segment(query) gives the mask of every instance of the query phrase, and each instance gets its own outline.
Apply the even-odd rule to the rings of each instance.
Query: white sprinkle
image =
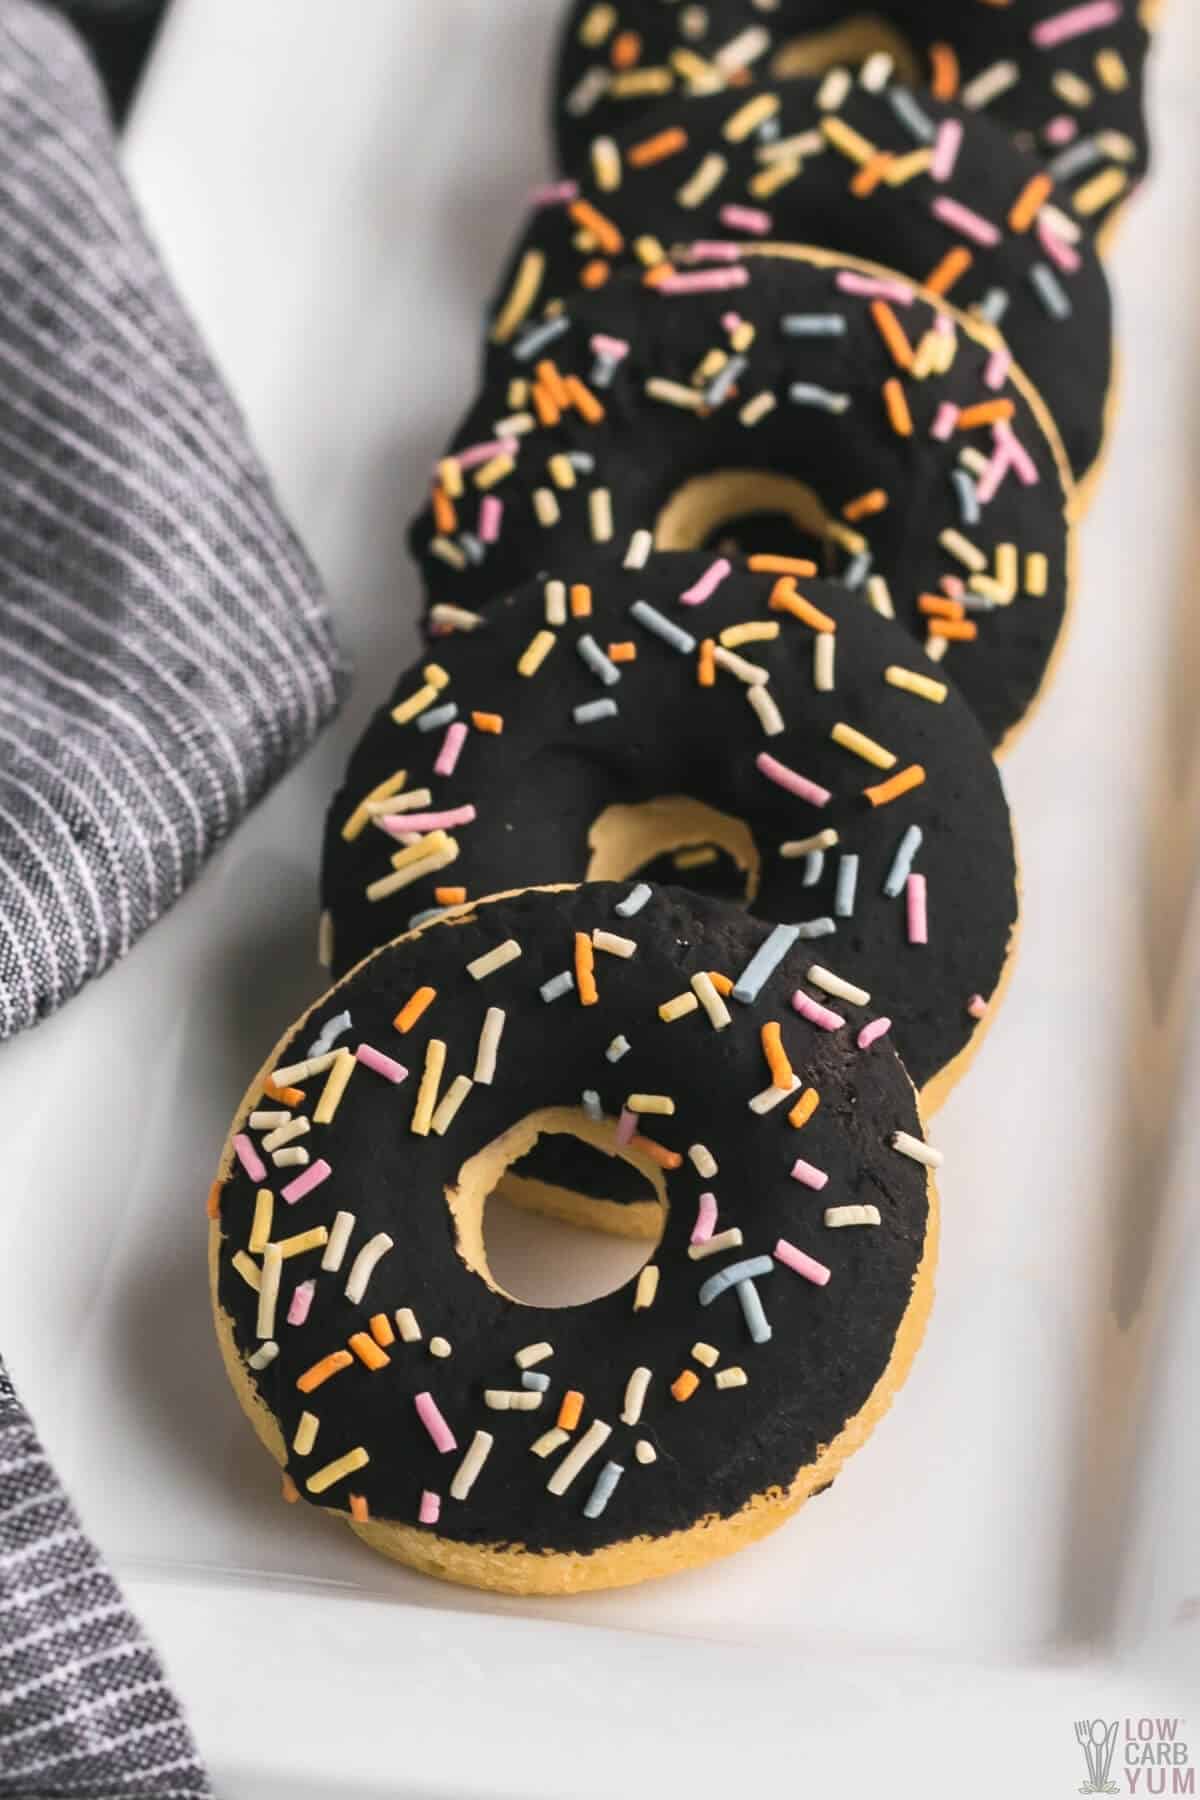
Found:
[[[522,955],[522,947],[515,939],[509,939],[467,964],[467,972],[477,981],[485,978]]]
[[[923,1141],[899,1129],[893,1135],[891,1141],[893,1148],[907,1157],[930,1168],[940,1167],[944,1159],[941,1152]]]
[[[431,1129],[438,1136],[444,1135],[473,1086],[472,1079],[464,1074],[458,1074],[450,1084],[434,1112],[430,1121]]]
[[[532,1453],[543,1459],[547,1457],[562,1445],[568,1442],[569,1434],[560,1428],[554,1427],[538,1437],[530,1447]]]
[[[710,1178],[718,1173],[718,1164],[711,1152],[703,1143],[696,1143],[689,1147],[688,1155],[698,1173],[705,1178]]]
[[[622,901],[617,903],[614,909],[619,916],[630,917],[640,912],[652,896],[652,890],[648,883],[638,883]]]
[[[353,1262],[345,1287],[345,1297],[354,1304],[361,1302],[374,1269],[383,1256],[393,1247],[393,1240],[388,1234],[381,1232],[376,1234],[361,1248]]]
[[[692,1346],[691,1354],[693,1358],[707,1368],[713,1368],[719,1360],[720,1352],[712,1345],[703,1341],[699,1341]]]
[[[463,1458],[449,1486],[449,1497],[461,1501],[467,1498],[489,1454],[494,1442],[492,1435],[482,1430],[477,1430],[471,1444]]]
[[[269,1153],[274,1153],[296,1138],[308,1134],[310,1127],[309,1119],[302,1115],[278,1126],[262,1139],[262,1148]]]
[[[836,111],[840,109],[850,92],[852,85],[852,78],[848,69],[842,66],[835,66],[829,70],[821,83],[816,96],[817,105],[823,110]]]
[[[598,1419],[593,1421],[586,1432],[562,1460],[547,1482],[547,1490],[557,1496],[563,1495],[588,1462],[602,1447],[611,1435],[611,1426]]]
[[[776,704],[765,685],[751,685],[746,688],[746,697],[758,717],[765,735],[772,736],[781,734],[785,729],[784,722]]]
[[[633,1370],[626,1387],[623,1410],[621,1416],[623,1423],[630,1426],[636,1425],[640,1419],[646,1395],[653,1372],[648,1367],[640,1366]]]
[[[641,1465],[649,1465],[656,1461],[657,1454],[652,1444],[647,1440],[643,1438],[636,1441],[634,1451],[636,1459]]]
[[[251,1129],[257,1131],[273,1131],[286,1124],[292,1119],[291,1111],[255,1111],[250,1114],[247,1122]]]
[[[340,1270],[356,1220],[356,1215],[347,1211],[338,1211],[335,1217],[320,1265],[322,1270],[334,1272]]]
[[[300,1456],[307,1456],[314,1447],[320,1424],[318,1416],[308,1411],[303,1411],[294,1434],[292,1446],[294,1452]]]
[[[744,1369],[736,1364],[718,1371],[715,1377],[715,1385],[720,1389],[727,1389],[747,1385],[748,1378]]]
[[[510,1390],[486,1389],[484,1393],[485,1405],[495,1411],[529,1411],[536,1410],[542,1405],[542,1392],[527,1390]]]
[[[394,1315],[396,1326],[402,1341],[408,1343],[420,1341],[422,1334],[415,1314],[411,1308],[407,1307],[397,1308]]]
[[[644,567],[653,548],[653,535],[648,529],[640,528],[633,533],[625,555],[623,566],[628,569],[640,569]]]
[[[272,1153],[272,1162],[276,1168],[307,1165],[310,1159],[308,1150],[301,1146],[291,1146]]]
[[[813,676],[815,689],[820,692],[832,692],[835,686],[834,670],[835,666],[835,634],[830,632],[822,632],[815,635],[813,646]]]
[[[429,1351],[431,1355],[439,1359],[449,1358],[453,1350],[450,1343],[444,1336],[433,1336],[429,1342]]]
[[[716,1234],[704,1242],[688,1244],[688,1255],[691,1260],[701,1260],[728,1249],[741,1247],[743,1243],[743,1236],[740,1228],[735,1227]]]
[[[847,981],[839,976],[819,965],[811,965],[805,978],[812,984],[822,989],[826,992],[850,1004],[862,1006],[868,1004],[870,1000],[869,992]]]
[[[590,530],[593,542],[604,543],[611,541],[614,531],[612,510],[611,493],[608,488],[595,488],[589,495],[588,503]]]
[[[249,1368],[257,1372],[262,1370],[275,1360],[278,1354],[278,1344],[273,1340],[268,1340],[262,1344],[247,1360]]]
[[[525,1347],[517,1352],[514,1359],[521,1371],[531,1368],[553,1356],[553,1346],[548,1342],[543,1340]]]
[[[566,586],[562,580],[553,579],[547,581],[544,589],[545,617],[546,624],[550,626],[563,626],[567,619],[567,609]]]
[[[489,1006],[482,1026],[479,1039],[473,1077],[474,1081],[482,1085],[491,1085],[495,1073],[498,1049],[506,1018],[505,1010]]]
[[[611,1063],[617,1063],[631,1048],[629,1041],[623,1034],[619,1034],[612,1039],[606,1050],[606,1059]]]
[[[630,958],[635,954],[638,947],[636,941],[596,927],[592,934],[593,945],[597,949],[622,958]]]
[[[824,1214],[824,1222],[827,1227],[838,1228],[853,1226],[878,1226],[881,1222],[881,1216],[878,1208],[871,1204],[855,1204],[828,1208]]]
[[[747,1104],[750,1110],[760,1116],[765,1115],[781,1104],[801,1086],[800,1078],[793,1075],[791,1085],[788,1089],[780,1089],[773,1086],[767,1088],[750,1099]]]

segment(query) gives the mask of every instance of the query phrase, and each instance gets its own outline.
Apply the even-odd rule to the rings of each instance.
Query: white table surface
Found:
[[[360,677],[344,716],[129,960],[0,1056],[4,1202],[0,1215],[0,1342],[89,1525],[129,1584],[184,1690],[228,1796],[523,1795],[714,1793],[752,1777],[830,1793],[1067,1794],[1082,1778],[1075,1718],[1192,1711],[1200,1740],[1200,1472],[1190,1388],[1200,1356],[1200,1267],[1194,1233],[1200,1130],[1192,1116],[1200,1038],[1189,1011],[1200,954],[1193,892],[1199,834],[1196,596],[1200,257],[1200,8],[1171,0],[1152,82],[1158,163],[1113,258],[1124,366],[1123,406],[1106,476],[1085,531],[1076,624],[1058,683],[1005,769],[1027,880],[1024,943],[1010,997],[971,1076],[937,1120],[946,1222],[937,1307],[908,1390],[831,1495],[755,1550],[692,1576],[565,1603],[488,1600],[390,1568],[309,1509],[278,1504],[277,1479],[229,1395],[211,1339],[203,1265],[203,1200],[230,1111],[268,1043],[314,992],[315,870],[321,813],[352,741],[416,644],[417,584],[402,539],[431,462],[473,389],[481,303],[519,220],[525,190],[549,169],[542,126],[553,0],[179,0],[128,140],[129,174],[328,586]]]

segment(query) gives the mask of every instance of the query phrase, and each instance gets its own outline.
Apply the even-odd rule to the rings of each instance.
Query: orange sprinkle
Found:
[[[714,987],[723,997],[727,997],[732,992],[734,984],[731,978],[718,971],[708,971],[709,977]]]
[[[874,808],[887,804],[909,791],[923,784],[926,775],[922,766],[913,764],[909,766],[887,780],[864,790],[865,796]]]
[[[561,418],[561,410],[553,396],[543,383],[535,381],[531,390],[531,396],[534,408],[539,424],[544,427],[552,427],[557,425]]]
[[[302,1089],[291,1086],[280,1088],[269,1076],[264,1083],[264,1095],[290,1107],[296,1107],[306,1098]]]
[[[930,635],[952,641],[970,642],[976,640],[978,633],[978,625],[971,619],[931,619],[928,629]]]
[[[926,276],[923,285],[936,295],[945,295],[973,264],[973,253],[964,246],[956,246],[949,249],[931,272]]]
[[[964,430],[1010,421],[1016,412],[1012,399],[1002,397],[990,401],[978,403],[972,406],[964,408],[959,412],[957,420],[957,429]]]
[[[676,272],[674,265],[669,260],[665,259],[647,269],[643,277],[643,284],[654,289]]]
[[[618,664],[628,663],[636,660],[637,654],[637,645],[631,641],[621,641],[614,643],[609,643],[607,647],[607,654],[610,660]]]
[[[457,528],[457,514],[452,502],[440,483],[434,483],[431,492],[433,516],[436,529],[441,535],[452,535]]]
[[[472,712],[470,721],[477,731],[490,731],[493,737],[499,737],[504,728],[504,719],[500,713]]]
[[[585,1006],[596,1004],[599,998],[594,973],[594,953],[590,934],[578,931],[575,935],[575,952],[574,959],[576,983],[580,1003]]]
[[[640,59],[642,52],[642,39],[635,30],[623,30],[614,37],[611,45],[610,56],[612,67],[618,70],[626,70],[636,65]]]
[[[1053,190],[1053,179],[1044,172],[1039,172],[1025,184],[1009,212],[1008,223],[1011,230],[1018,233],[1026,232],[1033,224],[1039,211]]]
[[[579,273],[579,284],[584,288],[590,290],[598,289],[606,284],[610,277],[612,270],[612,264],[603,258],[593,258],[584,264]]]
[[[618,256],[624,247],[624,239],[617,226],[589,202],[578,198],[568,208],[571,219],[592,236],[601,252],[608,256]]]
[[[348,1341],[351,1350],[370,1370],[377,1370],[388,1365],[391,1360],[368,1332],[358,1332],[351,1335]]]
[[[701,641],[698,660],[698,683],[703,686],[710,687],[714,686],[716,681],[715,648],[715,639],[706,638]]]
[[[582,1391],[570,1389],[564,1394],[560,1407],[556,1423],[558,1428],[565,1431],[573,1431],[579,1423],[582,1413],[584,1398]]]
[[[808,1087],[802,1093],[788,1114],[789,1124],[798,1129],[804,1126],[816,1110],[819,1103],[819,1095],[815,1089]]]
[[[543,385],[555,404],[562,410],[566,410],[570,404],[566,383],[553,359],[545,358],[538,362],[535,368],[535,378]]]
[[[913,436],[914,426],[906,395],[902,386],[897,378],[893,377],[884,383],[882,391],[889,420],[895,433],[903,437]]]
[[[881,150],[876,152],[863,164],[857,170],[850,184],[850,192],[857,197],[867,197],[875,191],[886,174],[894,159],[892,152]]]
[[[670,1391],[675,1399],[680,1402],[684,1402],[690,1398],[699,1386],[699,1378],[693,1370],[685,1369],[671,1385]]]
[[[770,610],[787,612],[820,633],[836,631],[836,621],[798,593],[792,577],[784,576],[777,581],[772,591],[768,604]]]
[[[631,167],[638,168],[649,166],[679,152],[688,145],[688,133],[680,127],[672,127],[659,132],[631,147],[626,153],[626,161]]]
[[[436,997],[436,988],[423,986],[417,989],[393,1020],[394,1027],[398,1032],[407,1033],[420,1018]]]
[[[880,513],[887,508],[889,502],[887,492],[877,487],[844,504],[842,509],[843,517],[850,522],[855,522],[860,519]]]
[[[818,575],[818,567],[816,563],[808,559],[790,557],[771,553],[756,553],[749,556],[747,566],[751,571],[781,575],[789,575],[799,578],[811,578]]]
[[[602,404],[580,378],[573,374],[566,377],[565,384],[570,403],[588,424],[597,424],[605,418],[605,410]]]
[[[220,1197],[222,1184],[219,1180],[212,1183],[208,1192],[206,1207],[206,1215],[210,1220],[219,1218],[220,1208]]]
[[[352,1365],[353,1359],[348,1350],[338,1350],[317,1361],[297,1379],[296,1386],[303,1393],[312,1392],[335,1374]]]
[[[299,1491],[295,1482],[291,1475],[285,1471],[281,1478],[281,1491],[283,1500],[289,1504],[297,1502],[300,1498]]]
[[[356,1493],[350,1493],[349,1498],[350,1512],[353,1520],[359,1523],[366,1522],[369,1517],[369,1509],[365,1497]]]
[[[946,598],[940,595],[925,593],[918,597],[918,611],[928,617],[947,619],[961,619],[965,617],[965,608],[961,600]]]
[[[434,902],[441,906],[453,906],[465,903],[467,896],[467,889],[463,886],[434,887]]]
[[[571,616],[575,618],[586,618],[592,615],[592,594],[590,586],[584,583],[574,583],[570,589],[570,608]]]
[[[908,338],[893,308],[884,300],[877,298],[871,301],[871,314],[873,321],[893,360],[900,369],[907,371],[912,368],[914,352]]]
[[[390,1347],[395,1341],[395,1335],[390,1321],[386,1313],[380,1312],[370,1317],[369,1326],[376,1343],[383,1347]]]
[[[761,1026],[761,1040],[763,1051],[770,1072],[773,1087],[790,1092],[794,1078],[794,1071],[782,1043],[780,1024],[776,1021],[768,1021]]]
[[[648,1156],[657,1166],[669,1171],[681,1167],[683,1159],[681,1154],[668,1149],[654,1140],[639,1134],[634,1134],[631,1140],[632,1145]]]
[[[942,101],[952,100],[957,94],[960,76],[958,58],[952,47],[946,42],[936,42],[930,46],[929,54],[931,71],[930,84],[935,98]]]

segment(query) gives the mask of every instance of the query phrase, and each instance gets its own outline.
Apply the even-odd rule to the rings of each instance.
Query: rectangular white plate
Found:
[[[907,1392],[833,1492],[760,1547],[688,1578],[559,1604],[497,1600],[447,1589],[383,1564],[314,1512],[279,1505],[276,1478],[229,1395],[211,1340],[203,1265],[203,1200],[230,1111],[267,1045],[314,991],[315,863],[323,808],[351,742],[416,644],[417,589],[402,537],[434,457],[473,389],[481,305],[546,157],[543,128],[552,0],[179,0],[129,141],[130,172],[171,265],[244,406],[289,508],[323,569],[361,675],[344,717],[127,963],[0,1057],[4,1149],[0,1321],[11,1367],[93,1531],[127,1581],[188,1696],[204,1747],[229,1797],[723,1792],[765,1775],[782,1791],[1069,1794],[1083,1778],[1076,1718],[1187,1715],[1200,1641],[1200,1483],[1191,1388],[1200,1358],[1200,1274],[1194,1237],[1200,1037],[1188,1010],[1197,968],[1197,548],[1200,250],[1200,17],[1188,0],[1169,8],[1153,75],[1158,164],[1114,256],[1123,350],[1123,403],[1109,467],[1085,532],[1075,629],[1058,683],[1006,768],[1026,872],[1025,939],[1010,998],[971,1076],[935,1124],[946,1157],[940,1299]]]

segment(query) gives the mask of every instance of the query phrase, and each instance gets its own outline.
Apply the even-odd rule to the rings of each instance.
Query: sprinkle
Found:
[[[686,1369],[671,1383],[670,1391],[674,1399],[678,1402],[685,1402],[694,1394],[700,1384],[699,1378],[693,1370]]]
[[[776,925],[759,947],[736,981],[732,991],[733,998],[743,1004],[756,1001],[763,987],[800,935],[799,928],[793,925]]]
[[[346,1476],[356,1472],[365,1466],[370,1459],[364,1447],[358,1446],[341,1457],[329,1463],[307,1478],[305,1485],[309,1492],[320,1494]]]
[[[823,1286],[827,1284],[830,1278],[831,1271],[824,1265],[812,1258],[785,1239],[780,1238],[775,1247],[774,1256],[777,1261],[816,1285]]]
[[[554,633],[543,628],[537,632],[517,662],[518,673],[525,677],[530,677],[537,672],[557,641]]]
[[[821,633],[814,638],[813,647],[813,678],[815,690],[819,692],[833,692],[835,684],[834,666],[835,658],[835,637],[828,633]]]
[[[688,1155],[693,1165],[702,1178],[710,1179],[718,1173],[718,1165],[710,1150],[703,1143],[696,1143],[689,1147]]]
[[[436,1492],[429,1490],[423,1490],[421,1497],[418,1514],[418,1523],[432,1525],[438,1522],[440,1515],[440,1497]]]
[[[824,1222],[827,1227],[835,1229],[856,1226],[878,1226],[881,1222],[881,1216],[878,1208],[872,1204],[853,1204],[829,1208],[824,1212]]]
[[[796,1129],[802,1128],[814,1114],[819,1104],[819,1095],[815,1089],[807,1087],[788,1115],[789,1123]]]
[[[559,1497],[566,1492],[587,1463],[602,1447],[611,1435],[611,1426],[600,1420],[594,1420],[586,1432],[561,1461],[547,1482],[547,1491]]]
[[[506,1019],[505,1010],[489,1006],[479,1036],[473,1080],[482,1085],[491,1085],[495,1072],[498,1047]]]
[[[437,1092],[446,1061],[446,1044],[442,1040],[434,1038],[427,1045],[425,1061],[410,1127],[414,1134],[424,1136],[429,1134],[437,1097]]]
[[[835,886],[834,913],[839,918],[853,917],[860,860],[857,854],[846,853],[839,857]]]
[[[329,1234],[325,1226],[317,1226],[276,1241],[281,1256],[284,1260],[326,1246]]]
[[[576,932],[574,946],[574,978],[581,1006],[596,1005],[599,997],[594,972],[594,954],[592,941],[587,932]]]
[[[769,1342],[772,1336],[772,1329],[766,1317],[757,1289],[749,1279],[737,1282],[735,1290],[751,1340],[756,1343]]]
[[[634,1304],[635,1311],[648,1309],[653,1303],[658,1290],[660,1271],[655,1264],[646,1264],[640,1272],[635,1289]]]
[[[309,1161],[309,1153],[307,1149],[297,1146],[291,1146],[272,1152],[272,1161],[276,1168],[307,1165]]]
[[[369,1321],[370,1330],[375,1341],[380,1347],[387,1348],[392,1346],[395,1341],[395,1334],[385,1312],[373,1314]]]
[[[575,976],[571,970],[565,970],[543,983],[539,991],[544,1002],[551,1003],[562,997],[575,986]]]
[[[923,784],[925,777],[925,770],[919,765],[911,765],[882,783],[865,789],[864,794],[873,807],[882,806]]]
[[[301,1414],[293,1439],[292,1448],[295,1454],[302,1457],[308,1455],[314,1447],[318,1432],[320,1422],[317,1415],[305,1410]]]
[[[393,1246],[393,1240],[386,1233],[380,1232],[373,1236],[359,1251],[355,1259],[345,1286],[345,1297],[354,1304],[361,1302],[372,1273],[380,1260]]]
[[[539,1409],[543,1400],[541,1391],[523,1388],[519,1390],[486,1389],[484,1393],[484,1403],[490,1410],[507,1411],[530,1411]]]
[[[348,1340],[349,1348],[355,1353],[368,1369],[376,1371],[388,1365],[391,1359],[367,1332],[356,1332]]]
[[[457,1449],[457,1442],[432,1395],[426,1391],[414,1395],[414,1405],[419,1418],[437,1450],[443,1454]]]
[[[1004,60],[996,63],[983,70],[962,88],[959,97],[961,104],[972,110],[978,110],[986,106],[1017,84],[1020,78],[1020,67],[1014,60]]]
[[[278,1343],[271,1338],[260,1345],[258,1349],[247,1358],[247,1367],[256,1372],[260,1372],[271,1364],[278,1357],[279,1348]]]
[[[731,572],[731,565],[727,558],[721,558],[716,561],[688,588],[679,595],[680,603],[688,605],[699,605],[707,601]]]
[[[568,1434],[558,1428],[554,1427],[539,1436],[530,1447],[532,1453],[543,1459],[547,1457],[568,1441]]]
[[[323,1158],[319,1158],[301,1174],[281,1189],[281,1196],[287,1204],[294,1204],[305,1197],[328,1178],[332,1172],[331,1166]]]
[[[606,698],[578,705],[572,709],[572,718],[576,724],[591,724],[604,718],[618,716],[619,709],[615,701]]]
[[[867,1005],[870,1000],[870,994],[864,989],[849,982],[819,965],[810,965],[806,979],[826,992],[853,1005]]]
[[[891,1143],[893,1148],[910,1159],[930,1168],[939,1168],[943,1161],[942,1153],[922,1140],[898,1129],[892,1136]]]
[[[248,1239],[248,1250],[255,1255],[262,1255],[266,1248],[270,1237],[274,1200],[273,1192],[265,1187],[257,1191],[251,1230]]]
[[[522,946],[514,939],[510,938],[467,964],[467,971],[475,981],[482,980],[522,955]]]
[[[931,204],[931,211],[938,220],[982,247],[993,248],[1001,242],[1002,233],[994,224],[972,209],[946,195],[938,195]]]
[[[655,1463],[657,1454],[652,1444],[647,1440],[643,1438],[636,1441],[634,1449],[636,1460],[643,1465]]]
[[[786,1087],[780,1087],[773,1084],[749,1100],[747,1104],[750,1110],[758,1116],[762,1116],[772,1111],[800,1087],[800,1080],[794,1074]]]
[[[334,1118],[357,1061],[351,1052],[344,1048],[337,1051],[319,1100],[313,1112],[313,1122],[317,1124],[328,1124]]]
[[[315,1292],[316,1282],[310,1279],[298,1284],[292,1295],[287,1314],[287,1324],[294,1326],[300,1326],[306,1322]]]
[[[421,1337],[420,1326],[412,1309],[408,1307],[397,1308],[394,1315],[397,1329],[402,1341],[406,1343],[420,1341]]]
[[[738,416],[741,424],[746,427],[753,427],[777,406],[777,400],[772,392],[764,390],[751,398],[741,409]]]
[[[790,768],[765,752],[760,752],[756,757],[756,767],[766,778],[795,796],[815,806],[824,807],[832,797],[831,792]]]
[[[337,1211],[321,1263],[323,1271],[337,1272],[340,1268],[356,1222],[356,1215],[347,1211]]]
[[[652,1376],[652,1371],[648,1368],[640,1366],[634,1369],[626,1386],[623,1410],[621,1416],[623,1424],[635,1426],[640,1420],[646,1395]]]
[[[724,267],[669,274],[655,284],[655,291],[668,296],[730,290],[748,285],[750,274],[743,264],[734,262]],[[693,245],[693,254],[700,253],[701,245]]]
[[[846,1023],[843,1018],[820,1004],[798,989],[792,994],[791,1001],[794,1010],[811,1023],[827,1031],[834,1031]]]
[[[938,129],[934,144],[934,151],[930,169],[933,179],[938,182],[946,182],[953,171],[963,139],[963,126],[960,120],[951,118],[943,121]]]
[[[644,600],[640,599],[633,602],[629,610],[632,616],[644,627],[681,654],[691,654],[696,647],[696,639]]]
[[[715,1385],[721,1390],[747,1385],[748,1378],[744,1369],[737,1365],[732,1365],[717,1372],[715,1378]]]
[[[791,1178],[818,1192],[826,1186],[829,1178],[827,1173],[804,1159],[797,1159],[790,1170]]]
[[[473,1086],[472,1078],[460,1073],[453,1080],[442,1097],[433,1114],[430,1123],[431,1130],[438,1136],[443,1136],[449,1127]]]
[[[581,1418],[584,1400],[582,1391],[571,1389],[564,1394],[556,1421],[558,1428],[568,1433],[574,1431]]]
[[[967,1013],[975,1019],[981,1019],[986,1016],[988,1009],[987,1001],[980,994],[974,994],[967,1004]]]
[[[756,684],[746,688],[746,697],[755,712],[766,735],[771,736],[782,734],[785,729],[784,721],[773,698],[764,684]]]
[[[936,704],[943,703],[949,690],[946,684],[932,678],[896,665],[889,665],[884,671],[884,679],[888,684]]]
[[[643,882],[637,884],[626,898],[616,904],[614,909],[617,914],[626,918],[633,916],[640,912],[652,897],[652,890],[649,884]]]
[[[589,521],[592,541],[598,543],[610,542],[614,532],[610,489],[606,488],[596,488],[591,491],[588,499]]]
[[[785,859],[794,859],[821,852],[836,845],[839,840],[838,832],[832,828],[826,828],[801,840],[787,840],[779,845],[779,854]]]
[[[720,1031],[730,1024],[731,1016],[709,973],[702,971],[691,976],[691,987],[696,998],[703,1007],[714,1029]]]
[[[627,1054],[631,1046],[622,1033],[612,1039],[605,1052],[606,1060],[614,1064]]]
[[[704,1192],[699,1197],[697,1218],[691,1234],[690,1243],[700,1244],[709,1242],[713,1235],[718,1213],[716,1198],[711,1192]]]
[[[234,1137],[233,1144],[238,1159],[248,1177],[257,1184],[266,1180],[267,1170],[252,1142],[246,1134],[240,1133]]]
[[[583,1508],[584,1517],[594,1519],[602,1515],[624,1472],[623,1466],[613,1461],[608,1461],[597,1477],[590,1495]]]
[[[789,385],[788,396],[792,404],[813,406],[831,414],[842,414],[851,406],[851,397],[845,393],[839,393],[817,384],[805,382],[794,382]]]
[[[1028,272],[1028,278],[1049,316],[1061,323],[1071,316],[1072,306],[1069,296],[1055,272],[1047,264],[1039,262],[1032,265]]]
[[[615,685],[621,678],[620,671],[590,634],[585,634],[577,640],[576,647],[577,652],[588,668],[607,686]]]
[[[436,997],[436,988],[423,986],[417,989],[402,1009],[396,1015],[393,1021],[394,1028],[401,1033],[407,1033],[423,1014]]]
[[[699,1341],[693,1344],[691,1351],[692,1357],[708,1368],[714,1368],[720,1359],[720,1352],[713,1346],[703,1341]]]
[[[461,1501],[466,1500],[487,1459],[494,1442],[493,1435],[477,1429],[470,1445],[452,1479],[448,1490],[450,1498]]]
[[[891,377],[883,385],[882,391],[888,418],[894,432],[899,436],[908,437],[912,436],[914,429],[912,417],[904,390],[897,378]]]
[[[676,1109],[674,1100],[670,1096],[646,1093],[636,1093],[630,1095],[625,1103],[628,1110],[636,1114],[644,1114],[667,1116],[673,1116]]]
[[[1118,0],[1085,0],[1084,4],[1075,5],[1040,21],[1032,27],[1030,37],[1038,49],[1054,48],[1072,38],[1119,22],[1122,10]]]
[[[296,1385],[298,1390],[306,1394],[312,1392],[337,1373],[351,1366],[354,1359],[348,1350],[338,1350],[328,1355],[312,1365],[297,1378]]]
[[[925,875],[914,873],[907,877],[906,890],[907,931],[909,944],[924,945],[928,943],[927,909],[927,885]]]
[[[739,1261],[728,1265],[709,1278],[701,1285],[698,1297],[700,1305],[706,1307],[727,1291],[743,1281],[750,1281],[773,1273],[773,1264],[771,1258],[764,1255]]]
[[[788,1094],[792,1091],[796,1078],[782,1043],[781,1028],[777,1021],[768,1021],[761,1026],[760,1035],[763,1052],[771,1075],[772,1086]]]

